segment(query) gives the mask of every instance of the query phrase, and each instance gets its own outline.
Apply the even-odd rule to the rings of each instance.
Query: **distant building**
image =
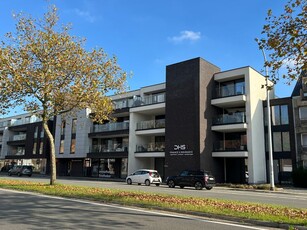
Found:
[[[294,89],[292,94],[293,104],[295,132],[296,144],[296,151],[297,165],[298,167],[303,166],[301,167],[307,168],[307,77],[306,72],[300,76]]]
[[[10,167],[15,164],[20,165],[34,165],[34,172],[45,174],[47,172],[49,172],[49,145],[47,139],[44,134],[42,127],[42,122],[36,117],[30,114],[24,114],[6,118],[0,119],[0,170],[5,171]],[[50,121],[48,126],[53,130],[52,121]]]

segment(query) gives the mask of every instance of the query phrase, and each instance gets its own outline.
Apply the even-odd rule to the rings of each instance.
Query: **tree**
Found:
[[[280,79],[279,70],[283,67],[287,68],[286,74],[282,74],[282,78],[288,80],[288,83],[300,76],[307,68],[307,0],[289,0],[284,8],[284,12],[279,16],[273,16],[272,10],[269,10],[265,19],[267,23],[263,27],[262,34],[264,34],[266,38],[256,39],[257,40],[259,48],[269,51],[269,58],[264,65],[271,69],[270,77],[275,82]]]
[[[107,95],[109,93],[119,93],[124,91],[126,87],[126,73],[118,66],[116,57],[109,58],[105,52],[100,48],[88,52],[83,47],[85,43],[85,39],[80,39],[69,35],[70,26],[58,27],[58,21],[57,8],[51,5],[42,19],[33,19],[30,15],[20,14],[16,15],[16,33],[6,33],[7,42],[2,41],[0,51],[0,113],[4,114],[17,106],[22,106],[24,110],[40,117],[42,120],[44,130],[50,143],[50,184],[53,185],[56,180],[56,170],[54,140],[53,134],[49,129],[47,123],[52,118],[57,115],[71,113],[86,108],[90,108],[93,114],[92,119],[98,122],[111,118],[113,108],[111,100]]]

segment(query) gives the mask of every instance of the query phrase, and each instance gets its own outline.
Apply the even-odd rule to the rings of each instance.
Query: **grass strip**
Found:
[[[269,205],[245,202],[224,200],[219,199],[199,198],[159,194],[140,192],[135,192],[112,189],[95,188],[91,187],[57,184],[52,186],[48,184],[14,180],[0,179],[0,188],[14,189],[15,190],[36,192],[42,194],[64,197],[84,199],[102,202],[110,202],[119,203],[125,205],[139,205],[146,208],[164,208],[183,211],[222,215],[225,216],[245,218],[253,220],[265,221],[293,225],[300,225],[307,226],[307,209],[290,208],[285,206]]]

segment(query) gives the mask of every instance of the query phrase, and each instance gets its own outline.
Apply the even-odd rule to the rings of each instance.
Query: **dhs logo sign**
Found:
[[[187,150],[187,146],[184,144],[182,145],[174,145],[174,151]]]

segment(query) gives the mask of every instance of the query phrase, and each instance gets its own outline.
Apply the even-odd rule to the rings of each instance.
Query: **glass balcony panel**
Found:
[[[246,121],[246,119],[245,112],[235,112],[237,113],[229,114],[225,114],[219,115],[213,119],[213,125],[233,124],[236,123],[245,123]]]
[[[128,150],[128,145],[120,144],[122,143],[118,143],[113,145],[94,145],[90,147],[90,152],[95,153],[112,152],[127,152]]]
[[[122,99],[124,100],[114,101],[113,100],[114,105],[114,109],[119,109],[128,108],[132,107],[133,101],[132,99]]]
[[[92,130],[92,132],[103,132],[112,131],[125,130],[129,129],[129,122],[114,122],[116,123],[99,124],[97,124],[93,125]]]
[[[165,119],[158,119],[160,120],[156,120],[142,121],[137,123],[137,130],[155,129],[158,128],[165,128]]]
[[[213,151],[247,151],[247,146],[244,142],[243,144],[240,139],[236,140],[224,140],[218,141],[214,143]]]
[[[8,152],[8,155],[11,156],[18,156],[25,155],[25,149],[23,148],[19,148],[17,149],[13,149]]]
[[[215,97],[218,98],[233,96],[240,95],[244,95],[245,93],[245,84],[244,82],[240,82],[238,83],[225,86],[220,86],[215,89]]]
[[[165,142],[152,142],[142,145],[136,145],[136,152],[164,152],[165,150]]]
[[[153,104],[165,102],[165,93],[161,93],[159,94],[147,95],[143,97],[135,97],[134,101],[132,106],[134,106],[149,105]]]
[[[10,138],[10,141],[15,141],[26,140],[26,134],[17,134],[19,135],[15,135]]]

